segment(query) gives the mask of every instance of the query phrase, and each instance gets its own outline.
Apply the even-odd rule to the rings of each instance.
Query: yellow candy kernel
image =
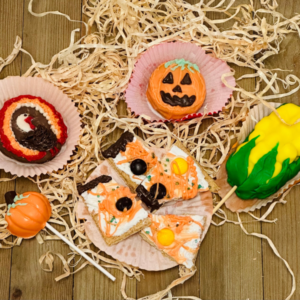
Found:
[[[289,158],[291,163],[296,160],[300,153],[300,139],[298,140],[300,129],[300,123],[294,124],[300,117],[300,107],[294,104],[290,103],[277,108],[277,111],[280,116],[287,124],[284,124],[273,111],[269,116],[264,118],[256,124],[255,128],[249,137],[249,141],[258,135],[262,136],[256,140],[256,146],[252,149],[249,157],[248,174],[252,172],[254,166],[258,161],[262,157],[274,148],[278,143],[278,147],[277,149],[278,153],[276,158],[275,169],[273,176],[274,177],[280,173],[283,161]]]
[[[173,242],[175,238],[175,234],[174,233],[171,229],[165,228],[163,229],[161,229],[157,234],[157,239],[160,244],[164,246],[170,246]]]
[[[173,160],[172,165],[172,171],[177,175],[181,175],[185,174],[188,170],[188,164],[186,160],[182,158],[177,158]]]

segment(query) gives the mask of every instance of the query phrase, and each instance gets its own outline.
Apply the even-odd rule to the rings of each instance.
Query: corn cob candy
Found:
[[[228,176],[228,183],[232,186],[237,186],[236,192],[237,196],[244,200],[257,198],[264,199],[275,193],[300,171],[300,123],[295,124],[300,117],[300,107],[291,103],[280,105],[277,109],[280,116],[287,124],[283,123],[274,112],[269,115],[258,122],[253,130],[246,139],[229,158],[226,165]]]

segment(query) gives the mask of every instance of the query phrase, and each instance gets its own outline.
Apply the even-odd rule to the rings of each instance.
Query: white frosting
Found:
[[[197,233],[198,237],[197,239],[193,239],[185,243],[184,246],[186,246],[192,249],[196,249],[199,247],[201,239],[202,232],[202,228],[197,224],[196,223],[192,223],[187,226],[185,226],[184,230],[188,233]],[[185,257],[186,260],[182,264],[186,266],[187,268],[191,268],[194,264],[194,260],[197,254],[198,253],[193,253],[188,251],[182,247],[179,250],[180,257],[181,256]],[[152,219],[153,217],[157,223],[157,220],[160,224],[157,230],[161,230],[161,229],[165,228],[165,224],[162,221],[164,217],[165,216],[152,215]],[[199,223],[204,224],[203,220],[205,219],[201,216],[194,215],[196,216],[190,216],[191,218]],[[148,227],[142,230],[147,234],[147,235],[152,236],[153,234],[150,227]],[[180,235],[180,233],[178,234],[175,233],[175,241]]]
[[[85,203],[90,213],[94,212],[97,213],[98,213],[99,207],[98,208],[98,203],[101,203],[104,199],[104,197],[100,195],[94,195],[86,191],[80,195],[85,199]],[[116,188],[120,185],[113,180],[111,180],[111,181],[107,183],[103,183],[107,191],[111,191],[111,190]],[[92,193],[96,193],[100,194],[101,192],[99,185],[90,190]],[[98,189],[98,193],[97,191]]]
[[[204,176],[199,167],[196,163],[193,164],[196,166],[198,181],[198,185],[201,185],[202,189],[208,188],[208,182],[206,181]],[[177,156],[177,157],[181,157],[186,159],[189,155],[175,145],[173,145],[170,150],[169,152]],[[192,177],[188,179],[191,180],[195,179]]]
[[[134,175],[131,170],[130,167],[130,163],[128,162],[120,164],[117,164],[118,162],[123,160],[126,159],[126,156],[123,156],[120,151],[117,156],[113,159],[116,166],[122,171],[128,175],[129,175],[131,180],[137,184],[141,184],[141,183],[145,178],[147,176],[143,175]],[[143,146],[144,149],[148,152],[150,152],[150,150]],[[137,141],[136,140],[136,138],[134,136],[133,142]],[[140,179],[137,179],[138,178]]]
[[[189,155],[175,145],[173,145],[168,153],[162,158],[161,163],[164,169],[164,172],[169,175],[171,174],[171,164],[172,162],[175,158],[169,158],[168,154],[172,153],[170,154],[176,155],[176,159],[178,157],[182,158],[187,159]],[[208,188],[209,185],[199,167],[195,162],[194,165],[196,168],[198,180],[197,185],[200,186],[200,189],[204,189]],[[174,194],[174,198],[181,198],[182,194],[182,190],[178,189],[177,190],[175,186]],[[142,185],[146,188],[148,183],[150,182],[151,174],[148,174],[148,175],[142,183]],[[196,179],[192,176],[189,176],[188,180],[191,185],[192,181]],[[162,200],[171,200],[166,198],[165,198]]]
[[[124,222],[119,225],[116,231],[113,235],[114,236],[120,236],[127,232],[139,222],[144,219],[148,217],[148,214],[142,207],[136,214],[133,218],[133,219],[128,222]],[[101,211],[100,216],[101,220],[100,225],[101,230],[104,232],[106,231],[106,225],[107,225],[106,221],[109,217],[108,211],[103,213]],[[117,218],[112,218],[113,221],[111,223],[110,230],[110,234],[112,234],[115,230],[116,226],[113,225],[119,223],[119,219]]]
[[[26,114],[22,114],[18,116],[16,122],[17,125],[22,131],[27,132],[32,131],[31,127],[30,127],[29,123],[28,123],[24,120],[30,115]]]

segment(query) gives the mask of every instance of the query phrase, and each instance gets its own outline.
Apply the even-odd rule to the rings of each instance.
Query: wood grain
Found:
[[[23,7],[23,1],[14,0],[10,1],[0,1],[0,10],[1,14],[0,25],[0,57],[5,59],[12,51],[14,44],[17,35],[22,37],[22,29]],[[10,291],[10,275],[11,269],[12,249],[7,249],[5,250],[0,250],[0,299],[8,299]],[[20,75],[21,63],[21,57],[19,56],[15,61],[6,67],[0,74],[0,79],[14,75]],[[5,203],[4,195],[7,191],[15,189],[15,179],[14,181],[4,182],[0,182],[0,204]],[[0,173],[0,178],[11,178],[11,175],[1,170]],[[9,241],[13,241],[11,237]]]
[[[212,226],[202,244],[196,263],[198,270],[195,276],[184,284],[173,289],[173,295],[181,296],[192,295],[207,299],[284,299],[290,291],[291,278],[282,263],[274,255],[267,244],[256,238],[248,237],[243,233],[238,225],[226,224],[221,227]],[[119,271],[111,271],[117,278],[116,283],[112,283],[98,271],[90,266],[72,276],[57,283],[54,278],[62,273],[62,263],[55,258],[54,272],[50,273],[43,272],[37,260],[47,251],[59,252],[66,256],[70,249],[60,241],[47,242],[40,246],[33,238],[13,250],[0,250],[0,299],[121,299],[120,290],[122,275]],[[63,17],[51,15],[41,18],[32,17],[27,10],[29,0],[0,0],[0,56],[4,58],[11,52],[17,34],[23,38],[23,47],[30,52],[37,61],[48,63],[51,57],[70,44],[70,34],[73,29],[81,27],[80,23],[71,23]],[[286,199],[288,203],[275,209],[269,218],[278,218],[277,224],[268,224],[250,223],[245,225],[248,232],[261,232],[269,236],[274,242],[282,256],[287,259],[295,273],[298,287],[300,270],[297,252],[300,247],[300,239],[296,239],[300,231],[300,223],[297,219],[297,212],[300,211],[298,195],[300,190],[295,186]],[[143,272],[145,276],[139,283],[134,280],[127,280],[127,295],[134,298],[154,293],[164,288],[178,277],[178,267],[164,272]],[[275,68],[293,69],[293,73],[300,76],[300,39],[295,35],[290,35],[281,47],[286,51],[268,60],[268,67]],[[74,19],[81,20],[81,0],[72,1],[64,0],[34,1],[33,10],[37,12],[56,10],[66,13]],[[0,78],[25,72],[31,64],[29,57],[23,53],[0,74]],[[288,16],[300,11],[300,3],[295,0],[287,5],[280,3],[279,11]],[[30,180],[22,178],[17,180],[16,191],[21,192],[38,189]],[[0,204],[4,201],[3,196],[5,192],[15,188],[15,182],[0,183]],[[242,83],[249,90],[254,90],[255,82],[252,78]],[[300,103],[297,93],[291,97],[279,101]],[[122,100],[117,108],[120,116],[126,112],[126,105]],[[236,78],[245,73],[244,69],[234,67],[236,71]],[[121,131],[117,129],[110,137],[113,141],[120,135]],[[300,292],[296,291],[293,299],[300,299]],[[242,216],[243,221],[250,221],[249,216]],[[1,171],[0,178],[10,176]],[[226,211],[229,218],[234,219],[234,215]],[[229,27],[228,23],[220,26]],[[191,4],[198,0],[190,0]],[[246,1],[238,0],[239,4]],[[258,217],[261,212],[255,212]],[[214,221],[220,221],[215,216]],[[216,14],[213,18],[220,18]]]
[[[23,299],[72,299],[73,289],[73,275],[59,282],[55,282],[55,277],[59,276],[62,272],[62,264],[59,259],[55,258],[54,265],[54,271],[50,273],[44,272],[41,268],[38,261],[41,255],[48,251],[60,253],[66,256],[70,251],[68,247],[61,241],[46,242],[40,246],[35,239],[22,241],[22,246],[13,248],[12,260],[11,281],[10,298],[15,299],[21,295]],[[23,36],[23,47],[32,54],[36,60],[44,63],[48,63],[53,55],[69,45],[71,31],[81,25],[71,23],[61,16],[50,15],[43,18],[38,18],[28,14],[27,8],[30,0],[26,0],[25,4]],[[36,12],[42,12],[52,10],[58,10],[68,14],[74,19],[80,19],[81,15],[81,0],[72,1],[64,0],[57,0],[53,1],[35,1],[32,9]],[[27,179],[19,178],[16,184],[16,191],[20,193],[30,190],[38,191],[37,186]],[[29,56],[22,54],[22,74],[31,64]]]
[[[300,299],[300,261],[299,257],[300,241],[300,224],[298,215],[300,211],[300,204],[299,200],[300,186],[294,186],[286,198],[287,204],[277,206],[269,217],[271,219],[279,219],[275,224],[262,224],[262,233],[271,238],[282,257],[287,260],[295,274],[296,278],[296,284],[298,288],[291,299]],[[264,299],[270,299],[275,300],[284,299],[289,295],[291,288],[292,280],[282,261],[279,260],[274,254],[267,243],[263,241],[263,261],[264,283]],[[269,68],[280,68],[284,70],[292,70],[287,72],[276,71],[280,77],[284,77],[291,73],[300,77],[300,38],[295,34],[290,34],[283,42],[281,46],[282,50],[280,54],[272,57],[268,60],[266,66]],[[300,1],[289,1],[288,6],[280,2],[278,11],[289,17],[295,16],[295,12],[300,12]],[[300,105],[299,92],[291,96],[279,99],[275,99],[275,102],[291,102]],[[261,212],[263,213],[267,210],[264,208]],[[285,91],[281,87],[281,92]]]

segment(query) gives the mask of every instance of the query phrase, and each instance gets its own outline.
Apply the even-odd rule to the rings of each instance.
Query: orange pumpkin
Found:
[[[206,88],[204,79],[199,70],[198,66],[190,62],[183,59],[177,59],[160,65],[152,74],[150,78],[146,95],[152,107],[160,113],[165,119],[179,119],[189,114],[195,113],[202,107],[206,94]]]
[[[34,236],[41,230],[45,227],[47,222],[50,218],[51,214],[51,207],[49,202],[47,198],[43,195],[39,193],[35,192],[27,192],[15,196],[8,206],[8,211],[5,218],[8,224],[7,228],[13,235],[24,238],[30,238]],[[7,195],[5,195],[7,201]]]

